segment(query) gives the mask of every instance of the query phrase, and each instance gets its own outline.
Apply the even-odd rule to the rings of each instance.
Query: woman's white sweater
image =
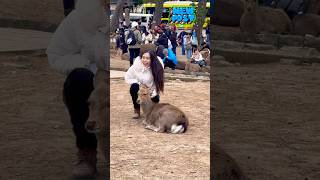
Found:
[[[154,81],[154,80],[151,69],[150,67],[145,67],[142,63],[140,56],[138,56],[134,61],[133,65],[129,68],[125,75],[125,80],[129,85],[136,83],[140,85],[141,84],[143,84],[150,88],[151,97],[153,97],[157,95],[156,88]],[[159,56],[158,58],[159,62],[163,65],[161,66],[164,67],[162,60]]]

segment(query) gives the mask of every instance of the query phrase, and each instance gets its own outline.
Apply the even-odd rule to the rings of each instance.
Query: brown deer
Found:
[[[94,90],[90,96],[88,100],[89,106],[89,110],[90,114],[88,119],[85,124],[85,126],[86,130],[90,133],[94,133],[97,135],[98,143],[98,149],[97,147],[98,155],[98,161],[101,162],[105,162],[106,158],[105,157],[104,152],[106,152],[105,140],[106,136],[106,127],[105,123],[106,113],[108,106],[109,97],[106,96],[107,84],[109,76],[106,75],[104,71],[98,71],[96,75],[95,89]]]
[[[257,4],[256,0],[243,0],[245,5],[245,10],[240,20],[240,27],[241,31],[255,34],[258,33],[274,33],[285,34],[291,32],[292,26],[291,20],[288,16],[282,9],[278,9],[266,7],[259,7]]]
[[[298,15],[293,19],[294,30],[294,34],[300,35],[304,35],[309,34],[315,36],[319,36],[320,34],[320,15],[308,13],[304,14]]]
[[[156,132],[163,133],[165,132],[174,134],[186,132],[188,125],[188,119],[184,113],[177,107],[167,103],[154,103],[151,99],[150,95],[150,91],[148,87],[144,85],[140,85],[140,88],[138,94],[138,102],[141,106],[143,113],[145,119],[141,122],[144,124],[146,129],[152,130]]]

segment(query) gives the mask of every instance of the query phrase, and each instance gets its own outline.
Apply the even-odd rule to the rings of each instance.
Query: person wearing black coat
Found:
[[[172,46],[172,50],[175,55],[176,55],[176,47],[178,46],[177,41],[177,34],[175,30],[175,28],[176,27],[172,26],[171,31],[171,35],[169,37],[171,38],[169,38],[171,42]]]
[[[168,39],[167,35],[162,31],[164,30],[159,29],[158,31],[159,35],[159,39],[157,40],[155,44],[158,46],[161,45],[165,47],[166,48],[168,48]]]

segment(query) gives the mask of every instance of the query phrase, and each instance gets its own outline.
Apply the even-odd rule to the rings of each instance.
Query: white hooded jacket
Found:
[[[75,68],[86,68],[95,73],[97,69],[96,64],[97,61],[101,55],[106,53],[106,34],[99,29],[101,29],[106,26],[106,15],[100,3],[100,0],[78,0],[75,8],[61,23],[53,35],[46,52],[48,56],[48,60],[51,67],[61,73],[67,74]]]
[[[140,84],[138,85],[143,84],[150,88],[152,98],[156,96],[157,95],[156,88],[154,81],[154,80],[150,67],[146,68],[143,64],[139,55],[137,58],[135,58],[133,65],[129,68],[125,75],[125,81],[129,84],[131,85],[135,83]],[[163,69],[164,67],[164,65],[161,58],[159,57],[157,57],[162,66]]]

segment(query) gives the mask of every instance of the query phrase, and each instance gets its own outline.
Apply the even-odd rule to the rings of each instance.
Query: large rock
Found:
[[[243,5],[242,1],[238,0],[216,0],[214,7],[213,23],[213,24],[225,26],[239,26],[240,22],[240,18],[243,13],[244,9],[244,5]]]
[[[211,153],[212,157],[211,157],[213,164],[213,172],[211,172],[211,178],[209,179],[218,180],[248,180],[248,179],[244,174],[234,159],[224,151],[224,150],[214,143],[212,143],[212,148],[213,152]]]

